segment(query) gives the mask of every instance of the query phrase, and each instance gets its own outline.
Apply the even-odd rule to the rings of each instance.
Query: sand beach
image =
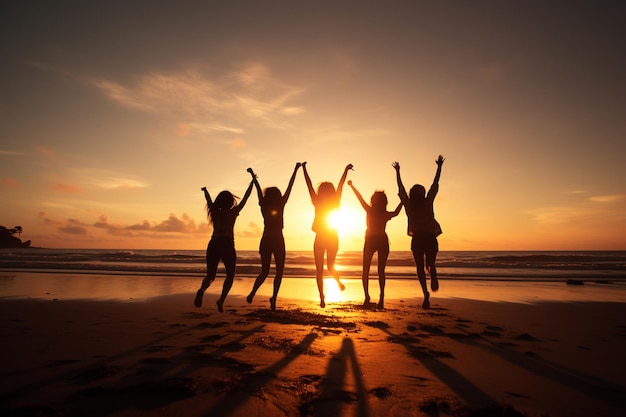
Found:
[[[562,284],[553,291],[542,287],[542,298],[528,296],[538,291],[537,283],[511,283],[515,298],[486,300],[481,298],[496,297],[474,282],[442,282],[441,290],[432,297],[432,309],[423,310],[418,292],[405,290],[415,281],[389,286],[384,310],[362,305],[359,280],[347,280],[347,291],[321,310],[314,294],[302,297],[315,283],[286,279],[276,312],[269,309],[270,278],[251,305],[244,298],[251,281],[237,280],[221,314],[214,305],[222,284],[219,278],[208,291],[201,309],[193,306],[195,280],[185,281],[180,290],[169,295],[138,297],[105,297],[92,285],[94,297],[79,295],[64,297],[62,286],[50,290],[47,274],[25,272],[1,273],[3,281],[38,283],[29,295],[2,294],[0,301],[0,415],[5,416],[490,416],[617,416],[626,414],[626,367],[622,358],[626,349],[626,304],[623,287],[606,290],[617,295],[607,301],[596,293],[584,302],[584,291],[595,293],[591,285],[573,291]],[[99,282],[111,278],[90,273],[90,279]],[[130,282],[129,277],[119,276],[110,282]],[[377,295],[377,282],[371,281],[372,296]]]

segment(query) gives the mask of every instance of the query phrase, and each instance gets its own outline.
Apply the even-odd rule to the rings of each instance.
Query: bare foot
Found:
[[[423,300],[422,308],[427,309],[431,308],[430,307],[430,303],[429,300],[430,294],[427,292],[425,295],[424,302]]]
[[[250,304],[251,304],[253,300],[253,296],[254,298],[253,294],[249,294],[246,299],[249,305]]]
[[[219,312],[223,312],[224,311],[223,309],[223,305],[224,301],[223,300],[219,300],[216,302],[218,309]]]
[[[340,291],[344,291],[345,289],[345,285],[339,281],[338,282],[338,286],[340,290]]]
[[[202,306],[202,302],[204,291],[201,289],[199,289],[196,294],[196,296],[194,302],[195,307],[199,308]]]
[[[276,310],[276,299],[273,297],[271,297],[270,300],[270,304],[271,310]]]
[[[320,298],[320,306],[321,308],[325,308],[325,299],[323,295],[321,295]]]

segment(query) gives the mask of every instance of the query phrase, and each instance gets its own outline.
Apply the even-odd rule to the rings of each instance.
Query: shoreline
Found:
[[[531,304],[434,297],[430,310],[424,310],[412,299],[387,299],[385,310],[364,308],[359,302],[330,302],[322,310],[315,299],[281,298],[278,311],[270,311],[265,295],[259,294],[251,305],[237,292],[228,297],[223,314],[215,308],[216,293],[210,293],[201,309],[193,308],[191,294],[174,294],[127,302],[113,300],[47,299],[0,299],[0,324],[3,329],[0,346],[0,410],[3,416],[199,416],[213,415],[232,416],[417,416],[558,416],[621,415],[626,409],[626,374],[622,360],[626,345],[626,302],[566,302],[544,301]]]
[[[0,299],[84,299],[134,301],[141,301],[168,295],[181,294],[194,295],[203,277],[197,276],[182,276],[134,274],[101,274],[76,272],[68,273],[55,271],[41,272],[26,271],[10,272],[0,270]],[[509,302],[529,304],[544,301],[572,302],[576,301],[615,302],[626,302],[626,283],[619,282],[609,283],[577,280],[576,285],[568,285],[567,281],[509,280],[457,279],[440,278],[441,288],[438,292],[431,292],[431,298],[454,298],[498,302]],[[318,298],[316,281],[313,277],[286,278],[282,280],[279,298],[315,302]],[[408,276],[402,279],[390,278],[386,280],[385,292],[387,300],[405,300],[420,304],[423,297],[417,278]],[[325,278],[325,294],[328,302],[346,302],[357,303],[363,300],[362,280],[354,278],[342,278],[347,291],[339,291],[333,279]],[[246,296],[252,287],[255,277],[236,277],[229,296]],[[221,292],[224,277],[219,276],[207,291],[206,296],[216,298]],[[270,298],[273,287],[273,277],[268,277],[259,290],[258,297]],[[369,287],[372,300],[377,300],[379,295],[379,283],[377,277],[370,277]]]

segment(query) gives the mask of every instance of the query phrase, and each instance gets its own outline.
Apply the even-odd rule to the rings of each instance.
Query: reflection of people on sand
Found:
[[[236,254],[234,243],[234,227],[237,217],[244,206],[251,193],[254,181],[251,181],[240,203],[236,203],[236,198],[230,191],[220,191],[214,202],[205,186],[202,188],[207,202],[207,214],[213,226],[213,233],[207,247],[206,254],[207,273],[196,295],[194,302],[196,307],[201,307],[203,295],[215,278],[219,261],[223,262],[226,274],[221,296],[217,302],[218,310],[223,313],[223,304],[232,286],[235,274]],[[251,168],[247,171],[252,173]]]
[[[317,284],[320,296],[320,306],[325,308],[325,303],[323,287],[323,276],[324,254],[326,251],[327,265],[328,270],[336,281],[342,292],[346,287],[341,283],[339,275],[335,267],[335,260],[338,250],[338,235],[336,227],[331,221],[331,216],[335,211],[339,209],[343,186],[349,170],[353,168],[352,164],[348,164],[345,168],[336,190],[332,182],[321,182],[316,192],[314,189],[306,167],[306,161],[302,165],[306,182],[312,202],[315,208],[315,214],[312,229],[316,234],[314,245],[314,254],[316,269],[316,276]]]
[[[272,310],[276,310],[276,304],[277,296],[282,280],[286,254],[283,233],[283,215],[285,206],[289,198],[294,182],[297,171],[301,164],[297,162],[284,195],[281,195],[280,190],[276,187],[268,187],[263,194],[255,174],[252,172],[254,184],[257,190],[259,203],[264,220],[264,231],[261,239],[259,251],[261,256],[261,272],[256,279],[252,289],[247,298],[247,302],[251,303],[255,294],[265,280],[269,273],[272,254],[274,255],[276,270],[276,275],[274,281],[273,295],[270,299],[270,305]]]
[[[398,215],[402,206],[401,202],[392,213],[386,210],[388,200],[386,194],[382,191],[375,191],[371,197],[370,201],[371,205],[366,202],[351,181],[347,183],[352,189],[362,206],[366,212],[366,222],[367,226],[365,236],[362,265],[362,280],[365,296],[364,305],[368,306],[370,302],[369,287],[368,283],[371,263],[374,253],[378,252],[378,271],[380,291],[379,301],[377,307],[384,308],[385,270],[387,260],[389,253],[389,241],[386,232],[386,225],[389,220]]]
[[[435,219],[433,204],[439,188],[439,180],[444,159],[441,154],[436,161],[437,169],[433,182],[427,194],[426,194],[424,186],[417,184],[412,187],[408,197],[402,182],[400,174],[400,165],[397,161],[392,164],[395,169],[400,199],[405,208],[408,219],[408,235],[412,236],[411,248],[417,269],[417,273],[424,296],[424,300],[422,305],[425,309],[430,307],[429,299],[430,295],[427,288],[425,268],[430,272],[432,291],[437,291],[439,286],[435,264],[438,248],[437,238],[442,232],[440,225]]]

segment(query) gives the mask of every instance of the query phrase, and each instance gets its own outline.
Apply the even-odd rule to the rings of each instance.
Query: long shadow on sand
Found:
[[[568,368],[551,361],[546,360],[536,355],[529,355],[502,344],[497,344],[482,337],[473,334],[459,333],[449,334],[445,332],[441,334],[456,341],[473,347],[482,349],[532,373],[544,377],[569,388],[577,391],[584,395],[591,396],[626,411],[626,391],[615,384],[585,373]]]
[[[277,378],[279,372],[303,353],[307,352],[317,336],[315,333],[308,333],[300,343],[292,347],[282,359],[270,366],[255,372],[245,374],[239,384],[239,385],[245,388],[229,391],[219,402],[209,409],[203,412],[205,416],[227,416],[232,414],[250,397],[250,393],[257,392],[271,381]]]
[[[318,398],[314,399],[311,403],[313,415],[321,417],[342,415],[341,410],[342,404],[347,403],[357,403],[357,408],[354,414],[359,417],[368,417],[368,409],[367,405],[368,395],[357,358],[354,343],[350,338],[346,337],[343,340],[340,351],[330,359],[325,378],[320,385],[320,394]],[[348,368],[350,366],[357,390],[356,396],[344,389],[348,375]]]
[[[397,335],[393,333],[386,326],[377,326],[382,330],[389,335],[389,341],[402,345],[407,351],[410,356],[418,360],[431,372],[440,380],[456,393],[462,400],[472,408],[491,407],[499,405],[496,401],[453,368],[442,361],[438,358],[452,358],[453,356],[449,353],[430,350],[424,347],[419,345],[420,339],[412,336],[404,335]]]
[[[37,390],[45,388],[56,381],[75,378],[76,375],[87,374],[92,370],[98,368],[104,368],[109,364],[126,356],[143,351],[157,345],[160,345],[163,341],[174,338],[188,331],[203,327],[199,324],[192,327],[185,327],[175,332],[167,334],[150,342],[105,358],[100,360],[78,368],[74,368],[57,374],[52,375],[44,379],[27,384],[3,395],[4,398],[16,398]]]

